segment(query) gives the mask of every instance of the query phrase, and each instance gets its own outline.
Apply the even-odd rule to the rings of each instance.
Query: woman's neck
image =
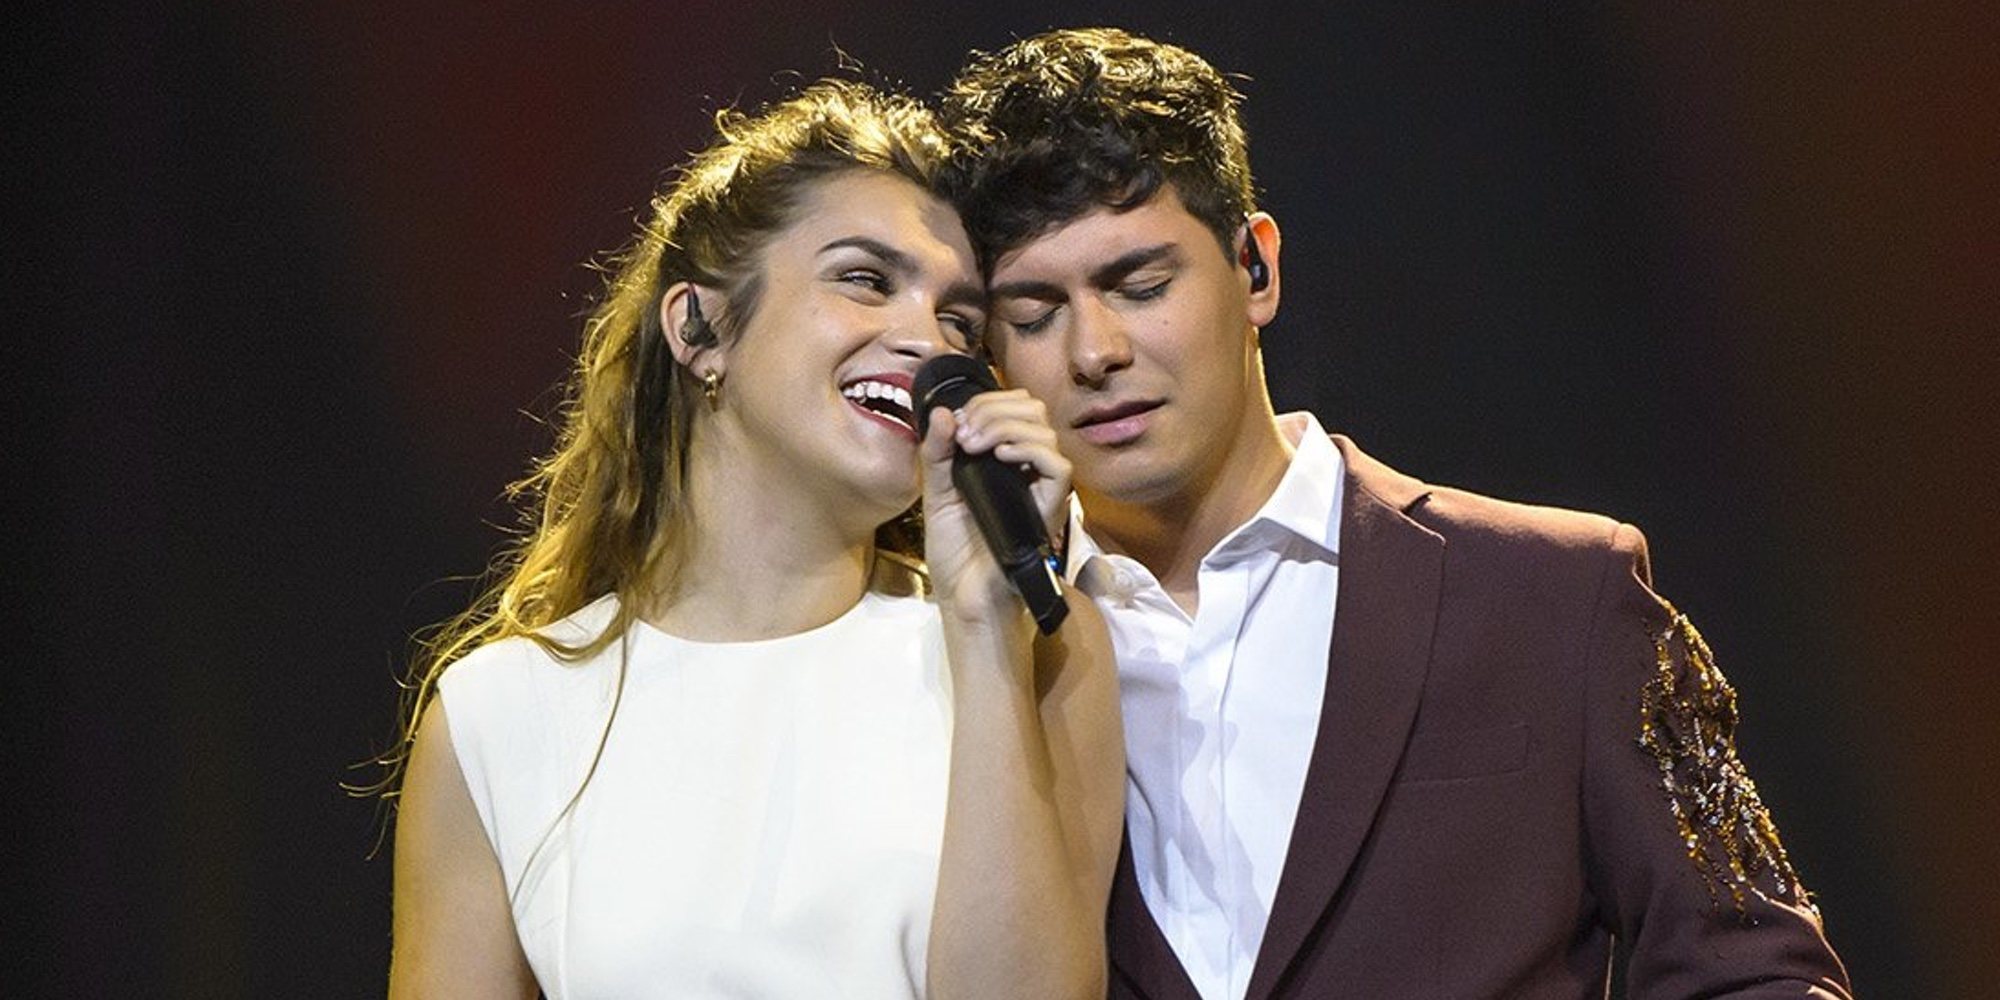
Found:
[[[669,588],[640,617],[664,632],[689,640],[719,642],[760,640],[796,634],[829,623],[853,607],[866,591],[873,557],[872,544],[836,553],[813,554],[748,544],[740,547],[705,532],[705,542],[690,546]],[[765,538],[785,541],[779,532],[765,532]]]
[[[846,525],[836,518],[837,507],[796,488],[797,484],[744,483],[742,475],[702,475],[700,471],[732,468],[697,454],[691,464],[687,502],[689,532],[681,541],[671,578],[659,582],[655,597],[641,613],[643,620],[669,634],[698,641],[747,641],[795,634],[826,624],[852,608],[868,588],[875,557],[873,529],[860,520]]]

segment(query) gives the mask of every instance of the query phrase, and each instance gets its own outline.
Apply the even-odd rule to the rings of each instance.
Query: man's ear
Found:
[[[1280,252],[1281,248],[1280,230],[1274,218],[1267,213],[1257,211],[1246,218],[1243,253],[1246,260],[1246,279],[1249,283],[1248,307],[1250,324],[1260,328],[1274,320],[1278,312],[1281,284]],[[1260,269],[1261,275],[1250,273]]]

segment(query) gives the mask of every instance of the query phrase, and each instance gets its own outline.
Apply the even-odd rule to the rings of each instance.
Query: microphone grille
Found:
[[[912,396],[920,436],[927,434],[929,412],[935,405],[957,410],[974,395],[999,388],[989,366],[973,357],[959,353],[944,353],[936,356],[925,362],[915,374],[912,386]]]

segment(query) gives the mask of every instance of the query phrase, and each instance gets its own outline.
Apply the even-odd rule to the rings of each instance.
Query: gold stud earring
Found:
[[[707,404],[711,410],[719,409],[719,399],[723,376],[718,371],[712,370],[701,375],[702,393]]]

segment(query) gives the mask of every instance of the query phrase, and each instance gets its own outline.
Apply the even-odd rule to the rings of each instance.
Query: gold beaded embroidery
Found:
[[[1757,879],[1768,873],[1780,898],[1815,911],[1787,857],[1774,823],[1735,747],[1737,719],[1736,692],[1715,664],[1710,649],[1689,619],[1669,605],[1670,623],[1654,637],[1657,671],[1642,691],[1639,745],[1657,762],[1663,788],[1688,856],[1702,877],[1714,904],[1719,905],[1718,887],[1727,888],[1739,917],[1745,916],[1746,892],[1770,900]]]

